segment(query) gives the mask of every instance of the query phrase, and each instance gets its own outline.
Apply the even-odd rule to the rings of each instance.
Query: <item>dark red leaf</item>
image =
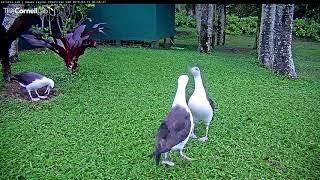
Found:
[[[72,37],[74,41],[76,41],[80,40],[81,36],[81,35],[83,32],[86,26],[87,25],[82,25],[80,26],[74,30],[73,37]]]

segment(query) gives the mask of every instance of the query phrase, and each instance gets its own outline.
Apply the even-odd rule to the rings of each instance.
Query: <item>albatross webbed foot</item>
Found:
[[[39,96],[40,99],[47,99],[49,97],[45,96]]]
[[[40,98],[31,98],[31,101],[35,102],[40,100]]]
[[[207,142],[208,141],[208,137],[206,136],[203,137],[198,140],[202,142]]]
[[[46,99],[48,97],[46,96],[40,96],[38,92],[37,91],[36,89],[35,92],[37,94],[38,98],[42,99]]]
[[[163,165],[174,166],[174,163],[173,162],[168,160],[165,160],[161,162]]]
[[[197,137],[194,133],[191,133],[190,137],[194,139],[198,138]]]
[[[31,101],[35,102],[40,100],[40,98],[33,98],[30,90],[27,90],[30,97]]]
[[[180,152],[180,156],[185,160],[192,161],[193,159],[187,156],[181,151]]]

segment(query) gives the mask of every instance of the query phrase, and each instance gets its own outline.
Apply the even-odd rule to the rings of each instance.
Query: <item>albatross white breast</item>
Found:
[[[155,156],[157,166],[159,164],[162,152],[165,155],[164,160],[160,163],[172,166],[175,164],[173,162],[168,160],[168,152],[172,150],[173,151],[179,151],[182,158],[188,160],[192,160],[185,155],[183,151],[184,147],[188,141],[192,131],[193,127],[193,120],[191,112],[186,102],[185,94],[185,90],[189,79],[187,75],[181,75],[178,80],[178,87],[176,93],[175,98],[172,105],[172,109],[161,124],[159,128],[158,132],[156,136],[156,141],[155,150],[151,156]]]
[[[22,73],[15,74],[12,79],[18,82],[21,86],[26,88],[32,101],[37,101],[41,99],[47,98],[50,92],[50,88],[53,88],[54,86],[54,81],[40,74],[32,72],[20,72]],[[40,96],[37,90],[43,87],[47,87],[46,91],[44,96]],[[31,92],[31,91],[35,91],[37,98],[32,97]]]

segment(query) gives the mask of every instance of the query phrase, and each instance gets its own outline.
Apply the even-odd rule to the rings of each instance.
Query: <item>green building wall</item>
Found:
[[[127,40],[150,41],[156,41],[163,38],[170,37],[175,35],[175,8],[174,4],[96,4],[95,8],[90,11],[89,16],[92,20],[91,24],[101,22],[105,22],[107,23],[106,27],[111,28],[105,30],[106,36],[100,33],[94,37],[101,40]]]

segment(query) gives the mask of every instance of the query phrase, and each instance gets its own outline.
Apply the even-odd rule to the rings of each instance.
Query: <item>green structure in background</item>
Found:
[[[91,24],[101,22],[105,22],[108,24],[105,26],[111,29],[105,30],[106,34],[99,33],[98,35],[91,37],[101,40],[114,40],[118,42],[123,41],[135,41],[156,42],[161,39],[173,37],[175,34],[175,4],[96,4],[95,8],[90,11],[89,16],[92,20]]]

